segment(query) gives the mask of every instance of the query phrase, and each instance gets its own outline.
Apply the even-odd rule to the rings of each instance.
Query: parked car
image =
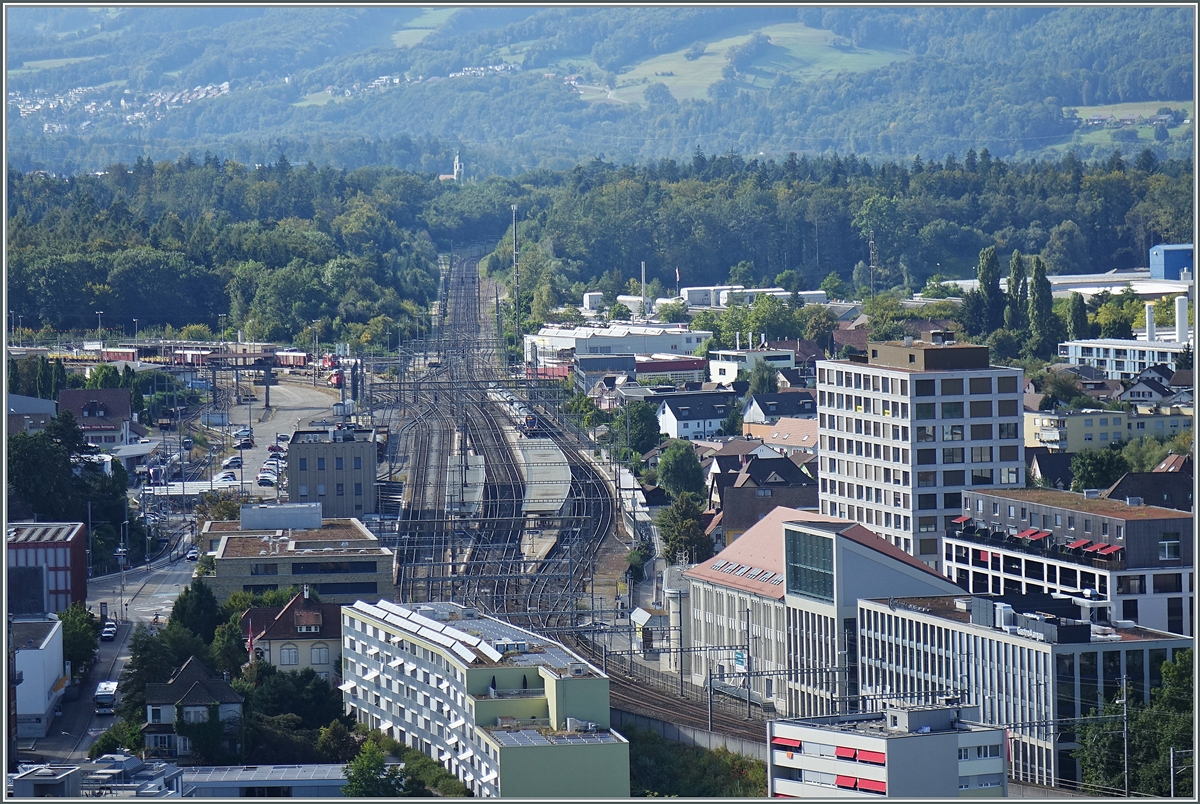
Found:
[[[287,448],[277,443],[268,445],[267,450],[271,453],[282,454],[286,454]]]
[[[290,433],[281,433],[276,433],[276,442],[281,444],[285,444],[289,442],[291,437]]]
[[[100,639],[104,641],[111,641],[115,639],[116,633],[116,626],[106,626],[101,632]]]
[[[238,479],[237,474],[231,471],[226,471],[221,473],[214,478],[217,481],[237,481]]]
[[[263,487],[276,487],[276,480],[269,477],[263,476],[259,476],[256,481],[258,486]]]
[[[274,459],[269,459],[263,463],[263,468],[269,468],[280,471],[286,467],[282,461]]]
[[[233,433],[233,438],[237,439],[248,438],[253,438],[253,430],[246,428],[241,428]]]
[[[189,549],[185,556],[185,560],[194,561],[198,560],[199,554],[198,548],[192,547],[194,548]]]
[[[232,456],[225,459],[222,463],[222,469],[233,469],[242,467],[242,458],[239,456]]]
[[[256,446],[252,438],[243,438],[233,445],[235,449],[251,449]]]

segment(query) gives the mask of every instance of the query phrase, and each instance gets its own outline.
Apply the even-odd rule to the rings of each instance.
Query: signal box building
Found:
[[[324,430],[296,430],[290,439],[288,455],[289,501],[296,503],[320,502],[323,516],[327,518],[360,518],[377,512],[375,487],[377,460],[376,432],[372,429],[331,428]]]

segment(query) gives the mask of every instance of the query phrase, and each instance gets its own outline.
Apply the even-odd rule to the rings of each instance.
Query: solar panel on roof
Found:
[[[735,571],[735,576],[741,577],[745,575],[749,571],[750,567],[746,566],[747,567],[743,567],[736,572]]]
[[[735,562],[730,564],[721,571],[724,573],[730,573],[737,569],[740,565]]]
[[[770,572],[766,572],[757,578],[758,582],[769,583],[774,576],[774,573]]]
[[[780,577],[775,578],[771,583],[771,585],[777,585],[781,584],[784,579],[781,575]]]
[[[745,576],[747,580],[754,580],[763,571],[756,568],[752,568]]]
[[[722,568],[728,561],[722,559],[717,561],[709,567],[713,570],[718,570]]]

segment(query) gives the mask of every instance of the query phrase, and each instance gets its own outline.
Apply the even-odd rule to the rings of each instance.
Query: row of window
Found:
[[[827,501],[823,499],[820,503],[820,512],[825,515],[834,516],[876,526],[908,531],[911,525],[911,517],[898,514],[893,515],[890,511],[878,512],[868,507],[840,504],[836,501]],[[911,554],[911,540],[905,537],[901,546],[901,537],[897,537],[894,541],[888,536],[889,540]]]
[[[1137,351],[1136,358],[1139,360],[1156,360],[1161,363],[1169,363],[1172,359],[1172,353],[1164,351],[1142,350],[1129,350],[1117,348],[1083,346],[1078,348],[1080,357],[1123,358],[1130,358],[1134,356],[1127,353]],[[1068,356],[1073,344],[1064,344],[1060,349],[1060,355]]]
[[[914,381],[914,396],[956,396],[964,394],[964,382],[962,378],[944,378],[939,381],[932,379],[919,379]],[[990,395],[993,391],[992,376],[975,376],[968,378],[967,386],[971,395]],[[996,376],[995,388],[998,393],[1017,393],[1017,377],[1014,375]]]
[[[971,463],[990,463],[997,459],[1001,461],[1016,461],[1020,460],[1019,446],[1013,445],[1001,446],[996,448],[990,446],[972,446],[968,454],[966,447],[944,447],[941,451],[941,462],[947,464],[964,463],[967,455],[969,454]],[[917,465],[933,465],[938,463],[938,453],[936,448],[923,448],[916,451]]]
[[[278,665],[299,665],[299,649],[293,646],[280,647]],[[314,646],[310,648],[310,665],[320,665],[329,664],[329,649],[325,646]]]
[[[819,428],[863,435],[869,435],[880,438],[907,443],[909,439],[909,428],[904,425],[890,425],[886,422],[870,421],[853,417],[836,416],[832,414],[819,413],[818,418]]]
[[[885,376],[831,369],[818,367],[818,381],[823,384],[898,395],[904,397],[908,397],[908,379],[895,379]]]
[[[345,469],[345,458],[337,455],[334,459],[334,470],[340,471]],[[316,457],[316,471],[325,471],[327,461],[326,457]],[[308,457],[298,457],[298,471],[308,471]],[[352,461],[353,469],[359,470],[363,468],[362,456],[353,456]]]
[[[964,441],[968,432],[972,441],[993,440],[993,428],[992,423],[971,424],[969,430],[962,424],[945,425],[941,427],[941,440],[947,442]],[[919,443],[937,442],[939,428],[935,425],[919,425],[914,428],[915,441]],[[1004,440],[1015,440],[1019,438],[1019,426],[1017,422],[999,423],[996,428],[995,437]]]
[[[963,419],[965,413],[971,418],[991,418],[993,414],[992,400],[973,400],[967,405],[960,401],[942,402],[939,417],[937,403],[914,403],[914,420],[953,419]],[[1017,399],[996,399],[995,415],[999,417],[1017,417],[1020,411]]]
[[[830,392],[818,391],[818,403],[822,407],[840,410],[844,410],[896,418],[907,419],[909,414],[909,403],[898,401]]]
[[[876,444],[855,439],[849,439],[821,436],[821,449],[825,449],[828,443],[828,451],[859,457],[873,458],[877,460],[903,464],[907,465],[909,461],[909,449]]]
[[[305,499],[309,493],[309,484],[298,484],[298,496]],[[316,496],[327,496],[327,485],[319,482],[316,486]],[[345,484],[338,482],[335,486],[335,496],[345,496]],[[354,496],[363,496],[363,485],[360,481],[353,484],[354,490]]]

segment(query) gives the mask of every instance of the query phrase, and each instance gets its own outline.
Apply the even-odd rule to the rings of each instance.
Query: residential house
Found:
[[[1189,477],[1193,475],[1193,459],[1191,455],[1178,455],[1172,454],[1163,459],[1152,471],[1157,472],[1166,472],[1170,473],[1175,472],[1188,475]]]
[[[1169,387],[1174,393],[1183,390],[1190,390],[1194,388],[1194,373],[1192,369],[1178,369],[1172,375],[1169,381]]]
[[[790,458],[781,456],[767,457],[752,457],[734,477],[733,482],[721,488],[720,509],[722,513],[722,527],[726,545],[731,542],[779,506],[794,509],[817,509],[819,503],[817,479]]]
[[[817,419],[816,402],[812,391],[799,391],[797,392],[769,394],[756,394],[748,399],[743,410],[743,422],[750,424],[762,424],[773,423],[782,417]]]
[[[1041,485],[1062,490],[1069,490],[1073,479],[1071,463],[1076,454],[1064,452],[1048,452],[1045,447],[1027,448],[1030,476]],[[1029,453],[1034,450],[1038,451],[1030,457]]]
[[[782,417],[773,423],[767,424],[751,424],[743,423],[743,436],[760,440],[763,444],[784,455],[816,455],[818,442],[818,422],[816,418],[802,418]]]
[[[149,432],[135,421],[131,408],[131,398],[129,389],[118,388],[114,389],[71,389],[60,391],[58,405],[60,411],[68,411],[73,414],[88,443],[103,449],[125,446],[135,443]]]
[[[243,637],[253,648],[255,660],[262,661],[278,666],[283,671],[312,669],[317,675],[335,685],[340,682],[339,659],[341,642],[340,605],[336,603],[321,603],[310,596],[309,586],[305,584],[301,593],[295,596],[282,608],[251,608],[242,614],[241,623]]]
[[[1193,511],[1193,477],[1191,473],[1150,471],[1152,472],[1127,472],[1111,486],[1101,493],[1100,497],[1124,502],[1131,499],[1138,500],[1145,504],[1188,512]]]
[[[1172,391],[1162,382],[1152,377],[1136,380],[1129,388],[1115,395],[1118,401],[1136,404],[1154,404],[1172,395]]]
[[[658,403],[657,415],[660,432],[665,433],[670,437],[692,440],[714,435],[722,430],[724,421],[731,411],[735,400],[734,394],[719,392],[701,392],[697,393],[680,393],[663,395]]]
[[[217,676],[196,657],[192,655],[171,677],[167,683],[148,683],[145,690],[146,706],[146,723],[142,728],[147,756],[164,757],[188,757],[192,751],[189,738],[176,733],[176,719],[188,724],[208,722],[215,708],[216,716],[224,725],[221,743],[223,750],[237,754],[241,748],[241,732],[244,698],[231,687],[227,680]]]

